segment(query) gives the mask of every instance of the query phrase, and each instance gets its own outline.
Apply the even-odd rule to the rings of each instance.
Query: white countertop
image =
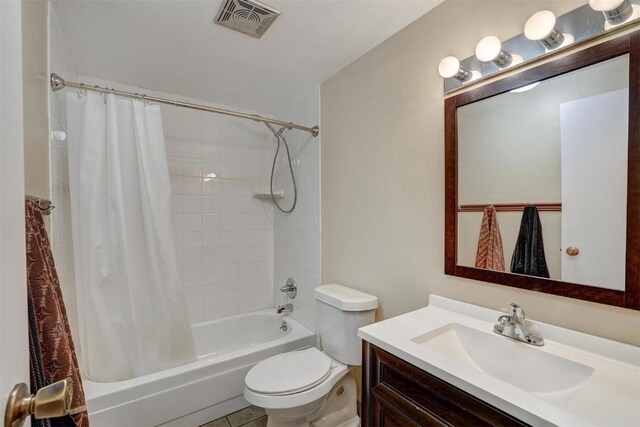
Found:
[[[360,329],[358,334],[361,338],[520,419],[533,425],[586,426],[640,426],[640,348],[527,319],[544,338],[545,346],[537,347],[493,334],[493,326],[502,312],[431,295],[428,307],[376,323]],[[435,349],[426,347],[411,340],[451,324],[461,325],[491,334],[487,337],[488,341],[494,336],[506,340],[512,346],[524,346],[593,368],[593,372],[586,381],[570,389],[552,393],[536,393],[525,390],[493,376],[477,367],[473,368]],[[497,368],[501,362],[499,353],[495,358]],[[524,363],[520,369],[525,370],[531,367]],[[515,347],[516,352],[523,347]]]

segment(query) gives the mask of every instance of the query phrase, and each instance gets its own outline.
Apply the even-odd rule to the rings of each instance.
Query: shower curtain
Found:
[[[89,379],[101,382],[121,381],[197,360],[195,347],[178,270],[171,222],[169,173],[159,106],[91,92],[81,93],[68,92],[67,98],[68,146],[73,244],[78,312],[81,368]]]

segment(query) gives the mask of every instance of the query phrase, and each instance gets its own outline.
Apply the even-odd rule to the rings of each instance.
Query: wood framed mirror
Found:
[[[446,99],[445,104],[445,274],[632,309],[640,309],[640,32],[635,31]],[[495,218],[501,231],[496,232]]]

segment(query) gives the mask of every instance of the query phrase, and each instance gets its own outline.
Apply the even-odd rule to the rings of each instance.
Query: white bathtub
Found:
[[[84,379],[83,383],[92,427],[106,427],[197,426],[249,405],[243,398],[244,378],[249,369],[258,362],[272,355],[315,345],[315,334],[289,317],[275,314],[274,309],[266,309],[251,313],[194,324],[193,328],[199,361],[125,381],[110,383],[99,383]],[[286,332],[280,329],[282,320],[286,320],[288,328]]]

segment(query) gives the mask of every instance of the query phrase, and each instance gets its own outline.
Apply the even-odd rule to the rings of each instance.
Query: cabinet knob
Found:
[[[580,253],[579,248],[571,246],[568,246],[566,250],[566,254],[570,256],[576,256]]]

